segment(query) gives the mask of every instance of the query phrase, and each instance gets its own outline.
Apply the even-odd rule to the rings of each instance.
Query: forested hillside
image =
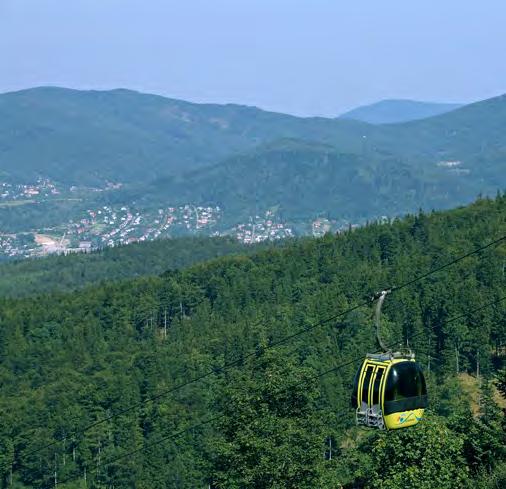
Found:
[[[224,257],[158,276],[90,287],[70,294],[57,293],[33,298],[0,300],[0,478],[3,487],[30,488],[138,487],[143,488],[348,488],[417,489],[498,488],[506,484],[505,423],[499,392],[506,392],[504,371],[506,332],[506,247],[505,240],[412,283],[417,277],[506,235],[506,195],[493,200],[482,199],[467,208],[409,216],[388,224],[374,224],[336,236],[296,241],[282,248],[265,250],[251,256]],[[415,427],[395,432],[372,432],[354,427],[354,414],[349,408],[352,378],[362,355],[375,349],[371,304],[359,307],[378,290],[410,283],[389,295],[384,307],[386,340],[391,344],[410,344],[427,374],[431,409],[424,421]],[[472,380],[479,399],[464,393],[463,380],[475,377],[479,361],[480,381]],[[354,312],[341,314],[356,305]]]
[[[468,105],[438,116],[397,124],[375,125],[347,119],[303,118],[263,111],[258,108],[234,105],[198,104],[125,90],[100,91],[81,91],[58,88],[38,88],[0,95],[0,108],[4,116],[0,124],[0,161],[3,177],[25,180],[44,176],[60,182],[82,185],[96,184],[108,180],[126,183],[145,182],[218,163],[232,156],[250,151],[258,146],[286,138],[311,141],[332,145],[337,152],[361,155],[378,163],[392,157],[424,168],[433,168],[441,160],[459,159],[477,178],[497,170],[497,166],[504,157],[505,142],[503,129],[506,116],[506,96],[500,96]]]
[[[229,254],[249,254],[259,249],[259,245],[255,246],[245,246],[230,238],[179,238],[177,239],[162,239],[144,243],[138,243],[86,253],[52,256],[42,258],[9,262],[0,265],[0,296],[18,297],[55,291],[70,291],[92,283],[117,280],[144,275],[157,275],[165,271],[183,268],[198,262]]]
[[[442,209],[473,201],[479,193],[494,195],[506,181],[499,174],[499,165],[490,173],[485,166],[470,171],[466,168],[439,166],[433,160],[430,165],[416,165],[393,156],[383,156],[380,160],[367,156],[340,152],[333,146],[315,142],[284,139],[257,148],[253,151],[232,157],[220,164],[185,174],[182,178],[157,181],[138,192],[136,198],[147,205],[154,200],[161,206],[168,192],[175,203],[196,202],[219,205],[226,210],[225,216],[229,223],[240,222],[266,209],[273,208],[286,220],[308,222],[318,216],[325,216],[340,222],[362,222],[382,216],[396,216],[421,209]],[[483,175],[477,181],[477,174]]]
[[[0,125],[0,166],[5,176],[25,182],[41,176],[76,185],[96,185],[106,180],[126,182],[149,181],[161,176],[173,174],[214,163],[233,154],[279,137],[310,137],[334,140],[348,150],[358,142],[356,128],[365,124],[354,121],[338,121],[320,118],[302,118],[264,111],[256,108],[237,105],[198,104],[126,90],[98,91],[82,91],[51,87],[43,87],[0,95],[0,110],[3,115]]]
[[[39,88],[0,95],[0,217],[0,255],[35,255],[34,236],[50,234],[52,240],[65,235],[72,241],[97,240],[101,245],[121,236],[110,220],[99,223],[95,217],[107,207],[112,216],[127,213],[141,217],[122,238],[149,239],[158,232],[165,236],[201,234],[208,235],[237,233],[237,228],[263,220],[268,212],[294,234],[311,234],[316,219],[327,219],[334,231],[353,223],[359,225],[382,216],[398,216],[422,210],[445,209],[472,202],[479,195],[492,196],[506,187],[504,169],[506,158],[506,96],[501,96],[465,106],[444,114],[404,123],[375,125],[349,119],[303,118],[237,105],[198,104],[125,90],[81,91],[56,88]],[[219,208],[210,225],[188,226],[189,222],[164,227],[160,215],[174,223],[168,209],[190,206]]]

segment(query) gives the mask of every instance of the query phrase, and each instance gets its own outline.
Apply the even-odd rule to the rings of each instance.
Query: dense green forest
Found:
[[[136,200],[146,206],[162,205],[168,192],[176,204],[195,202],[218,205],[225,210],[224,218],[231,223],[241,222],[265,209],[276,208],[281,217],[291,223],[297,220],[309,222],[317,216],[323,216],[343,222],[360,222],[369,219],[377,219],[383,215],[396,216],[421,209],[445,209],[473,201],[481,190],[486,195],[494,195],[503,179],[498,176],[499,164],[494,172],[479,178],[480,169],[467,173],[467,167],[460,174],[445,167],[439,167],[434,163],[427,168],[412,165],[394,156],[385,155],[379,160],[366,154],[342,154],[334,146],[308,141],[286,139],[276,141],[244,154],[232,157],[220,164],[188,173],[182,178],[174,178],[157,181],[139,191]]]
[[[265,245],[246,246],[231,238],[179,238],[177,239],[161,239],[144,243],[138,243],[79,254],[61,255],[13,261],[0,264],[0,296],[18,297],[55,291],[68,291],[105,280],[109,281],[147,275],[158,275],[165,271],[183,268],[200,261],[231,254],[251,254]]]
[[[506,234],[506,195],[493,200],[481,199],[469,207],[446,212],[420,213],[386,224],[373,224],[335,236],[297,241],[251,255],[223,257],[156,276],[91,286],[72,293],[55,293],[20,299],[0,299],[0,478],[2,487],[25,488],[151,488],[339,488],[416,489],[499,488],[506,484],[504,396],[506,392],[504,364],[506,339],[506,245],[503,241],[392,293],[384,304],[385,334],[388,344],[410,344],[426,372],[431,406],[424,421],[413,428],[391,432],[377,432],[356,428],[349,405],[352,379],[363,354],[376,350],[370,304],[338,317],[342,312],[365,303],[377,290],[400,285]]]

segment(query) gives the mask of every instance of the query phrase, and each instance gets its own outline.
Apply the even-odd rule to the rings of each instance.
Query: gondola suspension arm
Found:
[[[381,335],[381,310],[382,306],[387,294],[391,292],[391,289],[386,289],[374,295],[373,300],[377,300],[375,312],[375,317],[376,335],[378,343],[382,351],[388,353],[390,352],[390,350],[383,341]]]

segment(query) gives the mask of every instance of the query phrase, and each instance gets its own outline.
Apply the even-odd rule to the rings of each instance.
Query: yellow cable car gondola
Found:
[[[356,374],[352,399],[353,406],[356,410],[356,424],[383,429],[396,429],[412,426],[421,420],[428,402],[425,379],[421,367],[415,362],[415,355],[411,352],[392,352],[387,349],[381,340],[379,329],[381,307],[388,290],[380,293],[376,311],[376,325],[378,342],[385,353],[368,354]]]

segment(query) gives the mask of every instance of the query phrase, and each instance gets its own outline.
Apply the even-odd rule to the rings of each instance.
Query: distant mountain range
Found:
[[[506,188],[506,136],[503,131],[506,120],[506,97],[502,96],[467,106],[437,117],[395,125],[366,125],[354,126],[344,151],[326,135],[318,141],[295,139],[279,139],[231,157],[216,165],[188,172],[181,177],[155,181],[144,195],[168,196],[180,203],[189,201],[221,204],[235,218],[243,218],[264,209],[275,207],[289,220],[307,219],[319,214],[338,219],[355,220],[361,218],[373,218],[383,215],[397,215],[420,208],[448,208],[471,201],[479,194],[494,194],[497,190]],[[342,137],[336,128],[337,137]]]
[[[407,207],[412,208],[419,205],[416,192],[412,193],[412,187],[416,185],[416,178],[411,168],[397,159],[384,159],[381,164],[361,155],[340,152],[333,146],[316,142],[293,139],[281,139],[228,159],[220,164],[187,173],[181,178],[156,181],[141,192],[148,200],[158,196],[160,204],[168,194],[178,205],[186,202],[215,203],[226,209],[233,222],[242,221],[267,209],[276,209],[286,221],[292,222],[300,219],[307,221],[316,215],[345,219],[353,219],[360,216],[397,213]]]
[[[323,214],[336,218],[354,219],[400,214],[417,209],[450,207],[471,201],[480,193],[489,194],[506,187],[506,97],[502,96],[465,106],[437,116],[396,124],[373,124],[347,119],[303,118],[263,111],[257,108],[234,105],[196,104],[124,90],[84,92],[57,88],[41,88],[0,95],[0,170],[5,178],[23,180],[43,176],[71,184],[89,185],[107,180],[126,183],[122,198],[146,205],[188,203],[214,203],[222,206],[231,222],[274,206],[289,219],[305,219]]]
[[[290,137],[331,140],[349,149],[348,140],[352,140],[360,123],[319,118],[302,118],[263,111],[257,108],[235,105],[196,104],[127,90],[87,91],[43,87],[0,95],[0,170],[12,178],[27,179],[42,175],[73,184],[92,184],[106,179],[125,182],[149,181],[155,178],[214,164],[227,157],[277,138]]]
[[[399,123],[422,119],[446,113],[459,108],[464,104],[446,103],[437,103],[398,99],[392,99],[390,100],[383,100],[372,104],[359,107],[345,113],[340,116],[341,119],[350,119],[375,124]]]

